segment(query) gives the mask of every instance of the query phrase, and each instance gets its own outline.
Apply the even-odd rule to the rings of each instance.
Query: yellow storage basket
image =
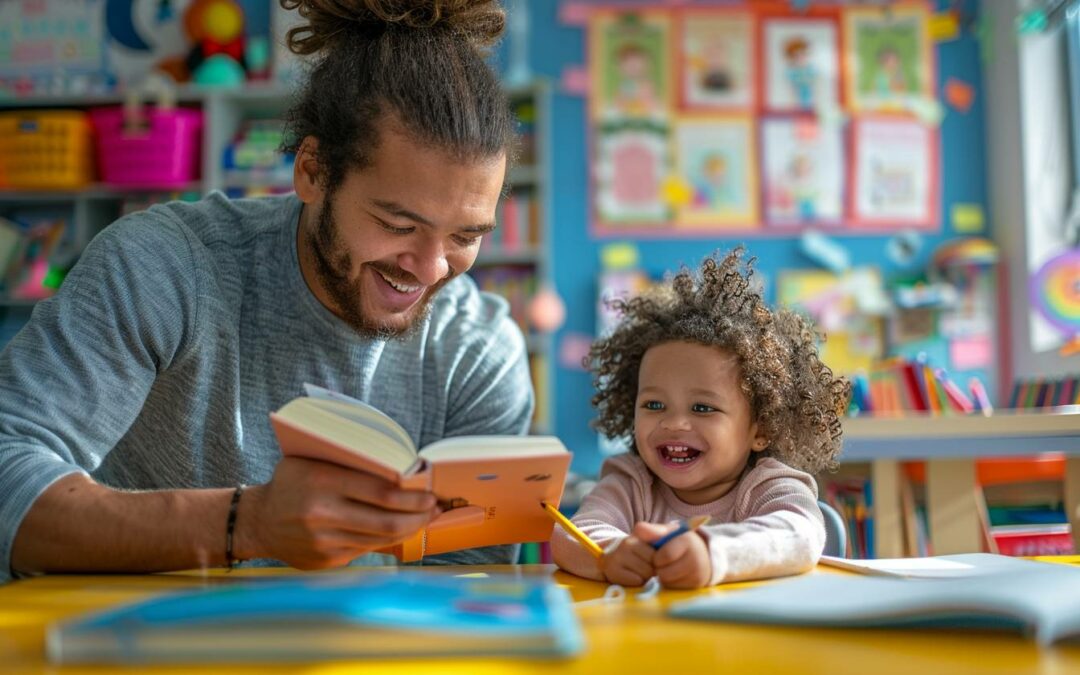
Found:
[[[0,113],[0,173],[7,187],[30,189],[77,189],[85,186],[93,180],[93,159],[91,127],[88,115],[81,111],[57,110],[26,110]]]

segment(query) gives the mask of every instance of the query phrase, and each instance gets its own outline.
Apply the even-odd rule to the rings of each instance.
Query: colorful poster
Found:
[[[47,78],[102,74],[104,69],[105,47],[106,41],[105,0],[4,0],[0,5],[0,78]],[[108,26],[116,31],[117,22],[134,32],[133,7],[126,7],[124,13],[109,21]]]
[[[808,315],[813,319],[818,330],[825,334],[825,340],[820,346],[821,360],[837,374],[853,374],[860,371],[867,372],[875,360],[881,357],[884,348],[881,321],[872,307],[877,301],[866,296],[883,294],[881,276],[874,268],[856,268],[840,276],[823,270],[787,270],[782,272],[777,283],[777,303]]]
[[[875,226],[932,226],[937,220],[936,132],[914,121],[901,118],[860,119],[854,123],[853,138],[854,169],[852,215],[855,220],[863,224]]]
[[[1030,297],[1032,305],[1039,314],[1065,337],[1070,338],[1080,334],[1080,249],[1073,249],[1055,256],[1046,261],[1030,279],[1029,284]]]
[[[765,74],[764,95],[766,108],[776,111],[813,111],[824,107],[835,108],[840,105],[838,36],[837,23],[827,19],[805,19],[776,18],[765,20],[763,29]]]
[[[903,230],[931,230],[942,226],[937,120],[943,107],[936,99],[933,48],[927,29],[931,4],[922,0],[889,3],[888,7],[830,3],[806,8],[744,1],[731,3],[637,3],[597,5],[588,11],[588,76],[578,85],[588,98],[592,231],[600,237],[651,236],[665,237],[789,232],[799,233],[812,226],[893,233]]]
[[[649,117],[653,118],[666,116],[670,106],[669,47],[670,21],[665,13],[598,13],[591,24],[590,47],[593,88],[592,113],[594,118],[612,119]]]
[[[733,117],[682,118],[675,128],[674,138],[676,175],[680,176],[690,188],[690,199],[678,209],[677,222],[682,225],[732,228],[756,226],[758,220],[756,166],[753,138],[754,132],[752,117]]]
[[[751,15],[729,12],[686,11],[680,15],[680,82],[683,107],[690,109],[705,109],[750,108],[754,103],[754,82],[755,78],[754,57],[751,43],[754,26]]]
[[[767,118],[762,121],[762,156],[764,183],[765,220],[776,225],[838,224],[843,218],[844,151],[841,127],[821,125],[813,118]]]
[[[610,224],[635,224],[665,222],[672,216],[662,191],[663,181],[669,173],[668,131],[665,126],[641,120],[606,124],[598,130],[598,155],[594,164],[594,182],[597,192],[597,217]]]
[[[879,9],[852,9],[845,12],[845,28],[851,68],[848,79],[849,102],[856,111],[890,109],[915,110],[925,101],[932,99],[934,89],[931,64],[932,54],[926,28],[930,14],[924,6],[910,5]]]

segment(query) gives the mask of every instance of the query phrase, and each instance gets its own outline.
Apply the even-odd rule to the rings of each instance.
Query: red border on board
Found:
[[[727,12],[752,15],[757,46],[754,50],[756,77],[753,108],[694,108],[707,114],[726,114],[737,111],[751,113],[756,128],[754,149],[758,152],[759,222],[755,227],[702,230],[678,226],[674,220],[622,226],[607,224],[599,219],[595,199],[597,192],[595,172],[596,138],[593,96],[589,96],[585,106],[586,124],[588,200],[588,234],[592,240],[600,241],[624,238],[665,240],[784,239],[796,238],[808,227],[820,226],[830,234],[849,236],[883,236],[908,227],[930,232],[940,231],[945,223],[942,213],[941,157],[942,153],[940,129],[930,128],[930,161],[932,174],[928,219],[923,222],[868,221],[856,219],[852,205],[855,194],[854,127],[859,119],[878,119],[891,117],[919,123],[914,115],[854,111],[848,98],[851,67],[846,51],[849,43],[843,14],[848,5],[837,2],[829,6],[812,5],[802,12],[791,9],[790,0],[745,0],[733,3],[687,7],[671,1],[652,0],[590,4],[589,24],[584,26],[586,63],[592,78],[595,56],[592,35],[592,18],[602,14],[666,12],[671,19],[671,40],[681,40],[681,14],[688,12]],[[838,52],[838,82],[840,111],[846,118],[841,140],[844,148],[846,187],[842,196],[845,212],[842,220],[795,226],[771,223],[765,216],[763,188],[766,178],[762,172],[761,122],[766,117],[799,116],[798,112],[766,110],[762,78],[765,72],[762,51],[766,48],[762,39],[765,20],[790,18],[831,19],[837,24]],[[937,101],[938,57],[936,44],[928,37],[927,49],[929,89]],[[683,112],[681,65],[669,58],[668,70],[679,81],[668,104],[672,112]],[[929,19],[936,13],[929,0],[898,0],[892,8],[913,8],[926,12]],[[680,41],[676,57],[681,61]]]

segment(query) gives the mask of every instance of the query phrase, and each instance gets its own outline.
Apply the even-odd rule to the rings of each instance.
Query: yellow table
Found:
[[[664,591],[655,599],[613,604],[580,606],[579,612],[586,635],[587,651],[577,659],[549,662],[506,659],[466,660],[417,660],[334,662],[281,666],[267,665],[112,669],[128,673],[160,672],[241,673],[303,672],[313,675],[407,673],[481,675],[524,673],[637,674],[666,675],[794,673],[798,675],[853,673],[860,675],[927,675],[931,673],[1050,674],[1080,673],[1080,645],[1040,649],[1032,642],[1014,634],[966,631],[865,629],[855,630],[776,627],[681,621],[668,618],[664,610],[670,603],[704,593],[723,593],[748,585],[742,584],[695,592]],[[44,628],[52,621],[173,589],[189,588],[222,580],[220,571],[212,571],[209,581],[194,573],[120,576],[46,576],[14,582],[0,588],[0,673],[102,673],[110,670],[98,667],[52,667],[43,661]],[[607,586],[559,572],[547,564],[509,567],[461,568],[462,573],[491,572],[550,575],[570,588],[576,602],[601,597]],[[233,575],[276,573],[268,570],[250,570]],[[812,574],[838,573],[821,567]]]

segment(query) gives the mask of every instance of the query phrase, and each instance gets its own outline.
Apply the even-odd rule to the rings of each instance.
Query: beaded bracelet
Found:
[[[226,545],[225,555],[228,569],[231,571],[237,562],[242,562],[235,558],[233,552],[234,532],[239,502],[245,487],[243,484],[237,486],[233,493],[230,504],[227,520]]]

